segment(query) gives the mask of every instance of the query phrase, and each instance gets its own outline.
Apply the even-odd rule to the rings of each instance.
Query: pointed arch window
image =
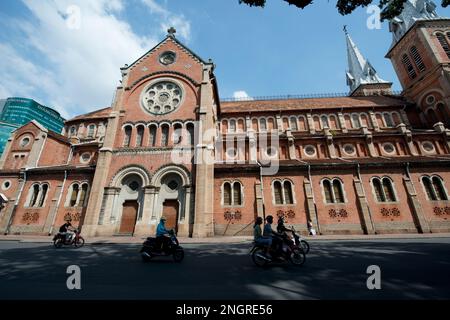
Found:
[[[229,125],[229,132],[236,132],[236,121],[234,120],[230,120]]]
[[[328,117],[326,115],[322,115],[321,118],[322,129],[323,128],[327,128],[331,127],[329,125]]]
[[[410,52],[418,70],[421,72],[425,71],[426,69],[422,59],[416,47],[414,46],[413,45],[410,49]]]
[[[352,120],[353,128],[360,128],[361,126],[360,118],[359,114],[352,114]]]
[[[70,207],[74,207],[76,205],[78,196],[79,189],[79,185],[78,184],[74,184],[72,187],[70,199],[69,205]]]
[[[267,129],[267,122],[265,118],[261,118],[260,121],[260,131],[266,131]]]
[[[86,204],[88,189],[88,185],[89,184],[85,183],[83,184],[82,185],[81,190],[78,203],[78,206],[80,206],[84,207]]]
[[[173,140],[174,144],[180,144],[182,141],[182,128],[181,124],[176,124],[174,125]]]
[[[384,202],[383,190],[380,179],[376,178],[375,177],[372,181],[372,185],[374,189],[375,197],[376,195],[376,200],[379,202]]]
[[[394,122],[391,114],[386,112],[386,113],[383,114],[383,116],[386,128],[387,127],[394,127],[395,125],[395,123]]]
[[[130,126],[126,126],[124,129],[124,138],[123,145],[124,147],[128,147],[130,146],[132,131],[132,127]]]
[[[436,36],[441,46],[449,59],[450,59],[450,46],[448,40],[449,38],[450,40],[450,32],[448,32],[447,35],[448,39],[445,38],[444,34],[440,33],[437,33]]]
[[[415,70],[408,56],[409,55],[404,54],[402,57],[402,62],[407,73],[410,79],[413,79],[417,77],[416,71]]]
[[[241,206],[243,202],[242,199],[243,198],[242,193],[242,186],[240,182],[225,182],[223,185],[223,195],[222,202],[224,206]]]
[[[293,199],[292,186],[290,182],[289,181],[285,181],[283,184],[284,194],[284,203],[287,204],[293,204]]]
[[[89,138],[93,138],[95,133],[95,128],[97,127],[93,124],[92,124],[88,126],[88,132],[87,137]]]
[[[430,177],[426,176],[422,177],[422,182],[426,191],[427,196],[429,200],[436,201],[448,200],[449,199],[443,183],[443,181],[440,177],[436,176]]]
[[[343,188],[342,182],[338,179],[336,178],[331,180],[329,179],[324,179],[322,182],[323,191],[326,203],[345,203],[344,193]]]

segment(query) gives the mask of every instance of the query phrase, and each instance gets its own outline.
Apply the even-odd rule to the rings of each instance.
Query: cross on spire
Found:
[[[174,27],[170,27],[167,31],[168,32],[168,36],[174,37],[176,32],[176,29]]]

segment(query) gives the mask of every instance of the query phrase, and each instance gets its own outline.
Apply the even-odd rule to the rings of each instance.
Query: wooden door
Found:
[[[177,231],[178,224],[177,226],[178,217],[179,205],[177,200],[166,200],[163,205],[163,217],[164,215],[167,219],[165,225],[167,230],[168,229],[173,229]]]
[[[138,206],[138,202],[135,200],[128,200],[124,202],[120,229],[119,232],[125,234],[133,234],[134,231],[137,218]]]

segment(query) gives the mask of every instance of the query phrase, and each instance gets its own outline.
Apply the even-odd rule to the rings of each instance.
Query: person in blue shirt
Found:
[[[167,248],[168,243],[170,239],[169,231],[165,226],[166,219],[164,216],[160,218],[160,222],[157,227],[156,232],[156,238],[157,248],[163,250],[161,251],[165,251]]]
[[[268,215],[265,220],[266,220],[266,223],[264,227],[263,236],[266,237],[270,237],[272,240],[272,248],[276,251],[281,252],[282,241],[280,238],[280,234],[279,234],[272,229],[273,217],[272,215]]]

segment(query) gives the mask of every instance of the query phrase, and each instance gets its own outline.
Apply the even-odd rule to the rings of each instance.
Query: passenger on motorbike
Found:
[[[264,246],[266,255],[269,255],[268,250],[270,247],[272,243],[272,238],[270,237],[264,237],[262,233],[261,226],[263,222],[263,221],[262,217],[257,217],[255,221],[254,228],[254,238],[255,244],[259,245]]]
[[[165,251],[167,249],[169,241],[170,241],[170,233],[169,235],[170,230],[166,229],[165,225],[166,219],[164,216],[160,218],[160,222],[157,227],[156,234],[156,242],[157,248],[162,249],[160,250]]]
[[[72,220],[71,219],[67,219],[65,223],[59,228],[59,232],[64,238],[66,243],[71,238],[74,233],[70,231],[76,230],[74,229],[71,223]]]
[[[264,229],[263,236],[272,238],[272,248],[277,252],[281,253],[282,241],[282,235],[279,234],[272,229],[273,217],[272,215],[268,215],[266,218],[266,223],[264,227]]]

